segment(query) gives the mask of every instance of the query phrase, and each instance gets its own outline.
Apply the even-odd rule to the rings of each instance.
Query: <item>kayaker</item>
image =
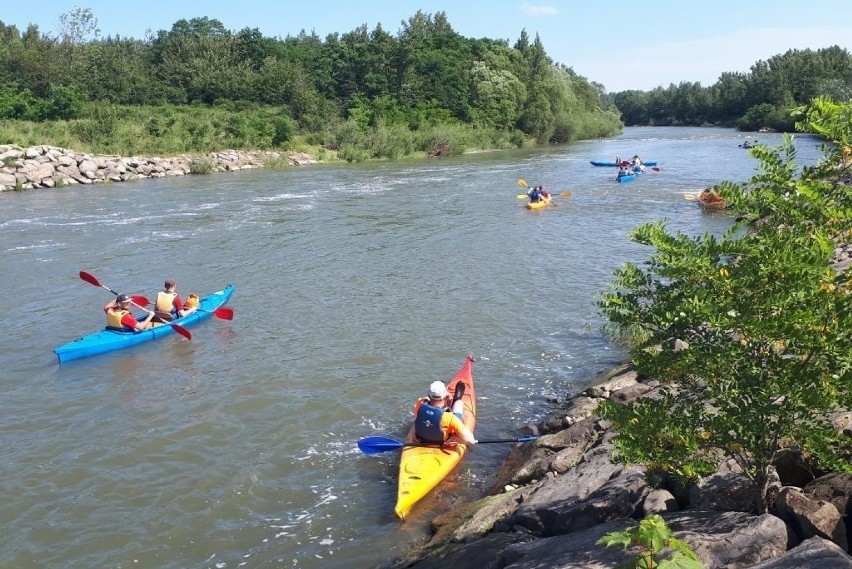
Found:
[[[164,283],[164,290],[158,292],[155,304],[155,313],[158,319],[162,321],[170,321],[177,317],[185,316],[184,307],[181,297],[176,293],[176,282],[174,278],[167,278]]]
[[[536,186],[528,191],[528,196],[530,200],[530,203],[536,203],[540,201],[542,197],[540,187]]]
[[[142,321],[137,321],[131,311],[131,297],[126,294],[119,294],[116,298],[107,303],[104,307],[104,311],[107,319],[107,329],[123,331],[142,331],[149,327],[155,315],[154,311],[148,311],[147,317]]]
[[[642,165],[642,161],[640,157],[638,155],[634,155],[631,160],[632,165],[635,167],[641,166]]]
[[[622,177],[627,176],[633,173],[631,168],[624,163],[620,168],[618,174],[617,173],[617,178],[621,178]]]
[[[186,302],[185,300],[184,304],[184,308],[182,316],[184,316],[197,310],[199,305],[199,297],[196,293],[192,293],[187,296]]]
[[[542,198],[546,199],[550,198],[550,193],[546,190],[545,186],[542,185],[538,187]]]
[[[415,435],[421,442],[457,444],[457,441],[448,441],[451,436],[456,435],[464,444],[473,445],[477,442],[472,433],[461,421],[464,405],[462,400],[463,386],[454,400],[449,397],[446,386],[442,381],[436,381],[430,384],[427,397],[419,399],[415,405]]]

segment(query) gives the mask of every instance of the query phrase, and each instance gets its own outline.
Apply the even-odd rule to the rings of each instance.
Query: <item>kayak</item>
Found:
[[[591,165],[598,167],[616,167],[621,164],[613,161],[591,161]],[[657,161],[643,161],[642,164],[648,167],[653,167],[657,165]]]
[[[624,175],[620,176],[617,176],[616,181],[620,183],[625,183],[633,181],[637,176],[639,174],[633,173]]]
[[[413,506],[439,484],[457,465],[465,454],[468,446],[461,443],[454,447],[426,446],[406,446],[402,451],[399,470],[398,492],[395,513],[402,521],[406,518]],[[461,369],[447,385],[448,393],[453,394],[457,383],[462,382],[466,385],[463,397],[464,407],[462,422],[473,432],[476,416],[476,408],[472,369],[473,358],[469,355]],[[404,442],[409,443],[417,443],[413,424]]]
[[[538,210],[543,209],[550,205],[552,201],[552,197],[541,198],[538,202],[527,202],[525,205],[526,208],[532,210]]]
[[[87,335],[58,347],[54,349],[60,363],[120,349],[132,346],[176,333],[174,328],[168,324],[163,324],[146,330],[137,332],[126,332],[106,329]],[[214,310],[225,304],[230,299],[235,287],[228,284],[224,289],[213,293],[201,299],[197,310],[184,317],[173,320],[172,323],[187,327],[191,326],[212,316]]]
[[[696,198],[697,203],[706,211],[719,211],[723,210],[728,206],[725,200],[717,195],[711,194],[709,197],[700,195]]]

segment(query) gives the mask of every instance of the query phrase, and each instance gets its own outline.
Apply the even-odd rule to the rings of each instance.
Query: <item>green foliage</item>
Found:
[[[686,543],[674,537],[662,517],[656,514],[652,514],[640,521],[638,525],[619,532],[610,532],[599,539],[596,544],[608,547],[619,546],[626,550],[634,547],[638,555],[632,560],[620,567],[626,569],[703,569],[704,565]]]
[[[452,139],[453,149],[462,149],[492,139],[503,145],[521,146],[521,136],[557,142],[617,133],[622,126],[603,105],[600,90],[569,70],[553,65],[538,37],[510,49],[506,40],[466,39],[453,30],[444,12],[429,14],[419,11],[393,36],[378,26],[371,31],[364,25],[342,35],[330,34],[324,42],[313,33],[280,39],[263,37],[258,30],[229,31],[217,20],[204,17],[182,20],[146,39],[100,38],[92,10],[78,8],[60,17],[61,35],[58,40],[40,34],[36,27],[21,35],[14,27],[0,37],[0,118],[42,121],[78,121],[73,132],[85,144],[100,149],[145,148],[162,141],[159,152],[202,150],[226,147],[282,147],[301,134],[331,141],[330,151],[342,148],[341,135],[346,134],[349,157],[394,157],[425,149],[419,131],[465,125],[465,136]],[[143,118],[142,124],[114,122],[90,109],[100,106],[137,109],[129,114]],[[223,104],[230,115],[224,122],[219,111],[206,114],[196,106],[219,107]],[[361,137],[340,131],[349,120],[360,127]]]
[[[32,114],[31,108],[34,102],[32,95],[26,91],[20,91],[9,85],[0,85],[0,119],[25,119]]]
[[[784,132],[789,132],[793,130],[793,121],[789,118],[789,114],[792,104],[788,107],[775,105],[767,103],[762,103],[748,109],[744,115],[738,119],[735,124],[740,130],[749,131],[756,131],[765,127]]]
[[[72,132],[84,142],[88,144],[99,144],[104,143],[115,134],[117,127],[118,120],[116,108],[112,106],[103,105],[97,105],[91,110],[90,118],[76,122],[72,128]]]
[[[836,183],[838,150],[817,167],[801,169],[795,164],[795,149],[789,136],[778,150],[760,146],[751,151],[762,170],[743,186],[727,182],[717,187],[730,206],[742,213],[741,221],[721,236],[703,235],[695,238],[667,231],[664,223],[650,223],[634,229],[630,239],[655,249],[643,269],[631,263],[619,268],[610,292],[604,293],[598,304],[614,325],[632,333],[631,355],[640,372],[668,383],[677,382],[657,400],[643,400],[628,407],[605,405],[601,413],[619,425],[615,444],[622,461],[641,462],[688,479],[702,473],[719,453],[735,459],[755,483],[758,508],[763,511],[768,469],[784,449],[802,450],[807,461],[821,468],[852,471],[852,447],[839,439],[828,417],[838,409],[852,409],[852,285],[848,276],[831,268],[834,250],[852,236],[852,194],[848,186]],[[799,127],[821,134],[841,146],[852,131],[848,118],[852,103],[838,105],[817,100]]]
[[[743,130],[757,130],[763,126],[790,133],[795,128],[788,114],[793,108],[805,104],[813,98],[824,95],[830,96],[837,100],[849,100],[852,95],[852,55],[845,49],[835,46],[817,50],[791,50],[754,64],[749,73],[722,73],[716,83],[704,88],[698,83],[683,82],[666,88],[658,87],[650,91],[624,91],[606,97],[617,106],[627,125],[698,125],[711,124],[736,126]]]
[[[209,158],[205,157],[196,157],[190,160],[190,174],[210,174],[213,170],[213,162]]]

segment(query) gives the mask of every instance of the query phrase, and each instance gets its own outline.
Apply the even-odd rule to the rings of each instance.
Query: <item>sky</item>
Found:
[[[512,46],[524,29],[532,39],[538,34],[549,57],[592,81],[603,84],[609,93],[631,89],[646,90],[687,81],[712,86],[723,72],[747,72],[754,63],[793,49],[819,49],[835,45],[852,50],[852,20],[849,0],[712,0],[703,4],[687,0],[607,1],[573,0],[359,0],[310,0],[148,0],[136,3],[113,0],[39,0],[35,5],[20,1],[1,0],[0,21],[23,30],[32,23],[43,33],[57,35],[60,16],[77,8],[92,10],[102,37],[115,36],[144,39],[149,31],[169,30],[177,20],[204,17],[219,20],[227,30],[257,29],[266,37],[296,36],[302,30],[324,38],[331,33],[346,33],[365,23],[370,31],[380,24],[385,31],[395,35],[402,23],[420,10],[431,15],[443,10],[450,24],[458,34],[471,38],[507,39]]]

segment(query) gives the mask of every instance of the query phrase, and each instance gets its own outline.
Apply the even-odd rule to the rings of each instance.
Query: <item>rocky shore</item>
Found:
[[[778,462],[773,484],[777,492],[772,512],[756,516],[751,480],[731,461],[719,463],[715,473],[684,489],[670,480],[659,487],[648,486],[643,467],[622,465],[611,461],[613,430],[594,412],[604,399],[626,404],[640,397],[654,397],[661,389],[658,381],[639,377],[629,364],[595,378],[589,388],[559,405],[559,412],[545,423],[529,428],[542,437],[514,448],[498,473],[498,480],[488,497],[460,507],[432,520],[433,536],[417,552],[394,566],[422,569],[491,569],[612,568],[635,558],[635,553],[595,544],[604,534],[632,527],[647,514],[659,513],[678,539],[685,541],[708,569],[723,568],[787,569],[808,567],[852,568],[852,557],[848,553],[852,530],[852,474],[826,473],[815,477],[793,454]],[[840,413],[833,419],[839,434],[852,437],[852,413]]]
[[[307,154],[291,152],[225,150],[202,155],[182,155],[170,157],[127,157],[79,153],[68,149],[43,145],[24,148],[16,145],[0,145],[0,191],[61,187],[69,185],[127,181],[137,179],[187,175],[201,172],[234,171],[264,167],[268,165],[298,165],[315,164],[316,160]]]

